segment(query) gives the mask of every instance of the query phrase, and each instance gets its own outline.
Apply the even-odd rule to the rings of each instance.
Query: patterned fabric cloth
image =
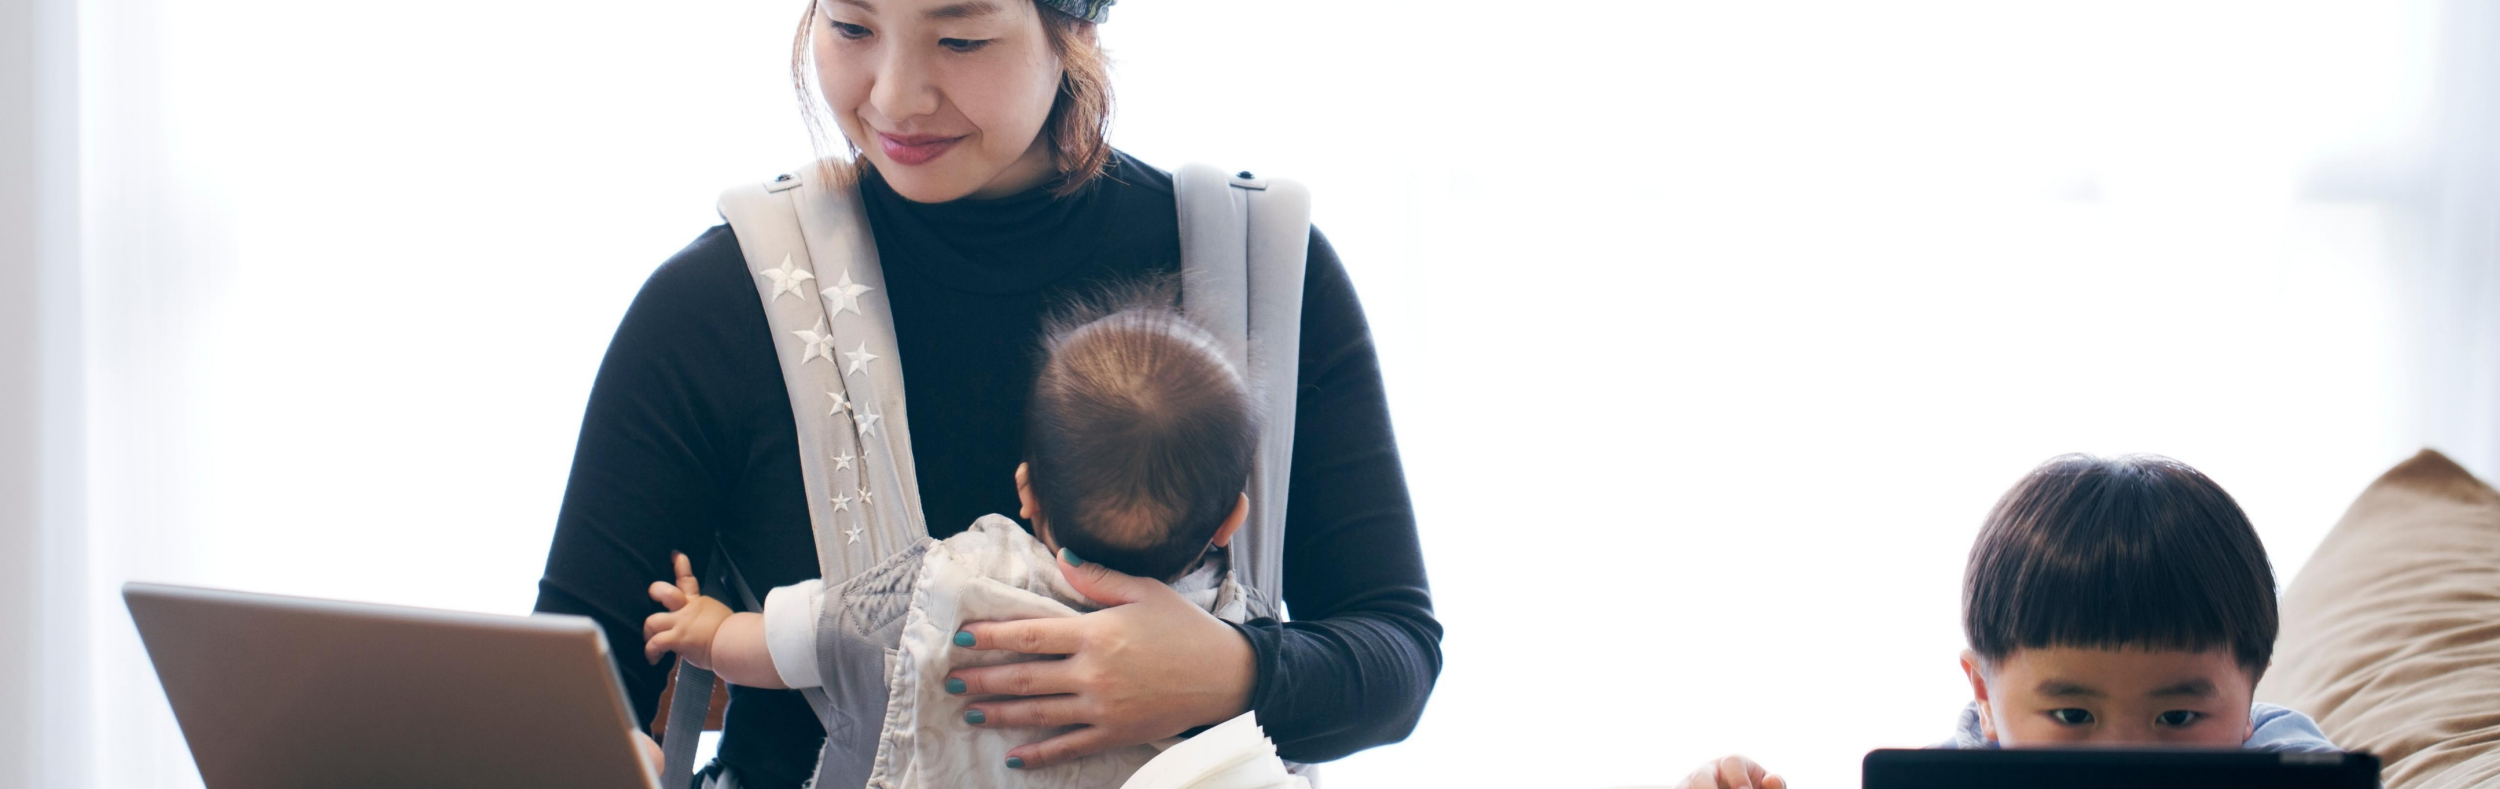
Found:
[[[1100,23],[1106,21],[1110,8],[1118,0],[1036,0],[1041,4],[1087,22]]]

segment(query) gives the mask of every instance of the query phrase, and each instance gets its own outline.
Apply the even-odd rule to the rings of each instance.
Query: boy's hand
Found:
[[[1750,759],[1739,755],[1731,755],[1704,765],[1687,778],[1682,785],[1682,789],[1787,789],[1784,778],[1770,773],[1762,766]]]
[[[656,582],[650,588],[650,596],[668,610],[646,619],[644,633],[647,640],[645,651],[647,660],[656,665],[661,655],[672,651],[691,664],[708,670],[712,668],[712,647],[717,630],[732,612],[719,601],[701,595],[688,559],[683,553],[672,553],[676,583]]]

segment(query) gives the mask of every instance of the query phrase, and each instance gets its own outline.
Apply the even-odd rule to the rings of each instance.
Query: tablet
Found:
[[[591,620],[569,615],[504,616],[135,583],[123,586],[124,598],[207,788],[257,787],[653,787],[657,784],[631,737],[636,721],[613,669],[604,635]]]
[[[2017,787],[2072,789],[2111,787],[2266,787],[2285,789],[2377,789],[2379,762],[2374,756],[2360,753],[2297,753],[2232,750],[2165,749],[2155,750],[2082,749],[1888,750],[1871,751],[1863,760],[1863,789],[1966,789]]]

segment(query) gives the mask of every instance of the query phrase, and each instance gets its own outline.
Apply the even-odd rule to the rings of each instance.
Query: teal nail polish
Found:
[[[983,724],[986,720],[986,716],[983,711],[976,709],[970,709],[965,712],[964,717],[967,724],[978,725]]]
[[[1019,757],[1011,757],[1006,758],[1006,766],[1011,769],[1022,769],[1025,764],[1024,760]]]
[[[945,685],[946,691],[950,694],[960,695],[967,691],[967,685],[963,680],[949,677],[945,681]]]
[[[975,640],[972,634],[967,631],[958,631],[953,638],[955,645],[962,647],[969,648],[974,646]]]
[[[1060,555],[1063,560],[1072,567],[1082,567],[1086,562],[1074,552],[1072,550],[1062,547],[1060,551]]]

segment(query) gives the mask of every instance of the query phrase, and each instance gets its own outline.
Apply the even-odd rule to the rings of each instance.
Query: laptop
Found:
[[[555,615],[513,616],[455,612],[131,582],[122,593],[208,789],[323,787],[656,787],[656,781],[632,738],[636,720],[616,676],[603,632],[587,618]]]
[[[2077,789],[2111,787],[2187,788],[2264,787],[2271,789],[2378,789],[2380,761],[2365,753],[2295,753],[2231,750],[2008,749],[1992,750],[1882,750],[1871,751],[1863,760],[1862,787],[1868,789],[2002,789],[2008,787],[2038,787],[2046,789]]]

